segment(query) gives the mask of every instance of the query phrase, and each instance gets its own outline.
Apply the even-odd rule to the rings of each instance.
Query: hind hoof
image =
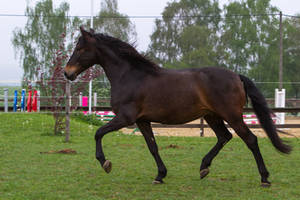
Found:
[[[155,185],[157,184],[161,184],[165,183],[161,180],[155,180],[151,183]]]
[[[207,167],[206,169],[200,170],[200,178],[202,179],[208,175],[209,174],[209,170]]]
[[[110,173],[112,168],[112,163],[108,160],[106,160],[102,167],[103,167],[103,168],[106,173]]]
[[[261,187],[267,188],[271,187],[271,183],[269,182],[262,182],[261,185]]]

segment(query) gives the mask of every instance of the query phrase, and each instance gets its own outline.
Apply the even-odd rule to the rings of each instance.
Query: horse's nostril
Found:
[[[66,72],[64,72],[64,74],[65,78],[71,81],[75,80],[76,79],[76,75],[74,73],[70,75]]]

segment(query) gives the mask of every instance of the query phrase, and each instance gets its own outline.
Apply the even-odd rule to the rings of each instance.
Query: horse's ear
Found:
[[[81,27],[80,25],[80,30],[83,37],[83,38],[88,39],[93,36],[90,34],[92,33],[87,32],[82,25]]]
[[[95,30],[91,28],[90,29],[90,33],[95,34]]]

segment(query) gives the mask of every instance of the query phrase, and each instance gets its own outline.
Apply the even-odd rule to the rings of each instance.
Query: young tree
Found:
[[[91,68],[87,70],[74,81],[70,87],[69,85],[68,80],[64,76],[64,68],[67,61],[69,57],[72,52],[70,48],[67,52],[66,48],[68,48],[65,43],[66,43],[66,34],[64,33],[59,37],[60,39],[59,49],[55,53],[52,59],[52,66],[49,71],[50,77],[46,81],[42,72],[40,74],[38,69],[35,76],[39,78],[38,79],[37,83],[41,90],[41,94],[47,97],[48,105],[50,105],[52,109],[52,113],[55,120],[54,129],[54,134],[56,135],[65,132],[66,126],[66,113],[64,107],[69,99],[66,100],[67,84],[70,88],[70,94],[77,98],[72,100],[72,105],[70,105],[70,112],[78,106],[78,101],[76,101],[79,94],[81,92],[85,89],[89,81],[97,77],[104,72],[99,68],[91,69]],[[70,137],[65,137],[67,138],[66,141]]]
[[[69,4],[65,1],[55,8],[52,0],[43,0],[36,3],[34,8],[27,6],[25,13],[28,19],[24,29],[18,28],[14,29],[12,42],[16,53],[19,57],[21,65],[24,71],[23,75],[24,79],[33,80],[37,79],[36,72],[38,68],[43,72],[45,78],[50,76],[50,69],[52,66],[53,57],[55,53],[59,48],[61,33],[72,33],[80,26],[81,21],[78,17],[72,18],[68,18]],[[69,48],[71,47],[74,40],[74,34],[66,34],[68,44],[65,45]]]

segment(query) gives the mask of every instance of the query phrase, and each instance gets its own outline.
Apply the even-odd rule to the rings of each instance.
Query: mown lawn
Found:
[[[271,174],[270,180],[272,184],[272,188],[260,188],[260,179],[254,159],[250,152],[240,139],[236,138],[226,145],[214,161],[210,169],[210,174],[201,181],[199,177],[199,168],[202,158],[215,143],[216,138],[184,137],[157,137],[157,141],[160,148],[160,154],[168,169],[168,176],[164,179],[166,184],[158,185],[151,185],[157,171],[155,163],[145,144],[144,140],[141,136],[127,135],[117,132],[109,134],[104,138],[104,150],[107,157],[114,164],[111,174],[106,174],[102,169],[95,158],[95,151],[94,134],[97,127],[72,119],[71,128],[72,135],[70,143],[64,143],[64,136],[52,136],[53,121],[51,116],[39,114],[5,114],[1,113],[0,121],[0,199],[6,200],[13,199],[82,199],[216,199],[300,199],[300,139],[288,139],[295,149],[288,157],[277,152],[270,143],[268,139],[260,138],[259,141],[261,150],[268,168]],[[39,152],[48,152],[52,150],[60,150],[68,148],[76,150],[77,154],[42,154]],[[170,144],[176,145],[177,148],[168,148]]]

